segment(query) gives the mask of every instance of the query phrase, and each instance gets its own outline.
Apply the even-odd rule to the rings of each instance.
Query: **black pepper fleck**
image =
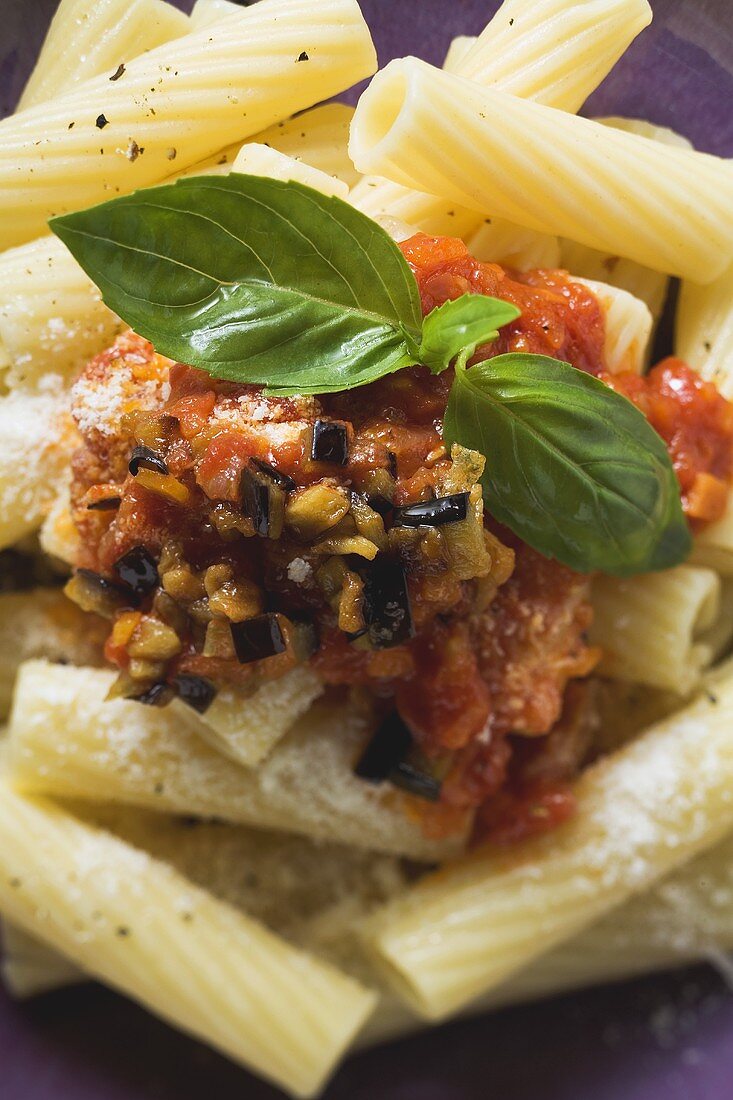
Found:
[[[309,56],[306,51],[302,51],[296,60],[298,62],[302,62],[309,61]]]
[[[15,877],[10,879],[9,884],[11,888],[16,889],[20,888],[22,884],[20,879]]]
[[[171,161],[175,159],[177,155],[177,149],[174,147],[170,147],[166,152],[166,158]]]
[[[102,129],[108,125],[109,121],[103,113],[97,116],[95,124],[97,128]]]
[[[125,65],[121,62],[114,74],[109,77],[110,81],[116,81],[124,74],[125,70]]]
[[[116,930],[117,937],[121,938],[125,938],[129,937],[130,933],[130,929],[125,926],[119,926]]]

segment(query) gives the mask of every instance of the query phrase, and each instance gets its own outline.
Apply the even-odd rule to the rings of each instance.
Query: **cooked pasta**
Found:
[[[54,237],[46,237],[0,253],[0,384],[10,388],[37,384],[50,375],[57,375],[66,380],[73,377],[88,359],[109,344],[121,327],[119,320],[102,302],[100,293],[60,241]]]
[[[733,742],[729,734],[733,711],[733,679],[729,670],[710,695],[646,731],[639,739],[592,767],[577,784],[579,812],[575,819],[552,837],[531,841],[515,852],[478,851],[467,859],[426,878],[404,897],[386,906],[372,920],[367,934],[375,955],[387,969],[395,987],[424,1017],[442,1018],[503,981],[545,951],[577,934],[622,902],[645,889],[724,836],[733,824],[730,784],[733,778]]]
[[[682,281],[676,317],[676,352],[706,379],[714,382],[724,396],[733,398],[733,264],[718,279],[705,286],[699,286],[689,281]]]
[[[590,638],[604,650],[600,671],[607,676],[671,690],[685,696],[698,684],[702,673],[714,657],[712,649],[700,636],[716,622],[720,602],[721,586],[719,576],[712,569],[683,565],[667,571],[627,579],[599,577],[593,581],[592,598],[594,616]]]
[[[562,256],[562,265],[574,274],[590,279],[606,281],[627,291],[647,304],[655,322],[660,318],[664,303],[669,280],[664,274],[615,255],[599,252],[575,241],[565,240],[561,242]],[[614,117],[609,117],[596,120],[604,124],[626,132],[638,134],[671,146],[691,150],[692,146],[688,140],[670,129],[653,125],[643,120]]]
[[[50,27],[34,70],[18,103],[18,110],[46,102],[74,85],[103,73],[113,77],[119,66],[144,52],[185,34],[189,28],[189,19],[171,4],[160,0],[61,0]]]
[[[725,577],[733,576],[733,494],[729,493],[725,512],[720,519],[706,526],[695,536],[691,559],[696,564],[716,570]]]
[[[495,85],[517,95],[569,111],[576,111],[611,69],[618,58],[652,17],[646,0],[515,0],[502,6],[469,51],[445,68],[486,87]],[[352,201],[371,216],[387,214],[429,233],[463,235],[481,226],[474,212],[426,196],[418,184],[415,192],[375,176],[368,176],[353,192]],[[484,213],[499,215],[499,211],[487,206]],[[526,230],[517,233],[526,240]]]
[[[190,18],[193,29],[197,30],[208,27],[224,18],[236,14],[241,7],[233,0],[196,0],[193,6]]]
[[[49,105],[40,105],[0,122],[0,247],[9,247],[40,235],[48,218],[164,179],[176,165],[184,169],[220,149],[338,92],[375,69],[374,49],[356,0],[327,0],[318,7],[318,18],[303,0],[267,0],[212,28],[184,36],[172,47],[164,45],[130,62],[121,80],[111,83],[105,75],[81,84]],[[294,80],[283,79],[305,54]],[[39,132],[43,134],[42,147],[37,146]]]
[[[722,272],[733,256],[733,176],[724,160],[673,148],[492,89],[483,88],[412,58],[392,62],[379,73],[359,102],[352,125],[350,153],[359,170],[383,174],[408,187],[419,186],[480,211],[484,209],[534,230],[572,238],[604,252],[616,253],[650,267],[707,283]],[[447,98],[454,102],[450,120],[442,108]],[[514,137],[522,133],[521,149]],[[690,180],[696,181],[693,200]]]
[[[10,731],[14,779],[26,790],[106,802],[115,802],[289,831],[428,860],[455,852],[463,838],[454,836],[442,841],[424,837],[418,824],[406,817],[398,799],[388,788],[365,785],[352,772],[352,764],[368,734],[369,724],[358,712],[315,708],[288,737],[281,740],[257,770],[240,769],[205,743],[194,728],[183,728],[179,715],[120,700],[104,701],[114,676],[102,670],[50,666],[41,662],[30,662],[21,667],[16,688]]]
[[[27,591],[0,593],[0,720],[4,720],[10,708],[15,679],[20,664],[25,660],[42,657],[55,661],[94,666],[102,664],[102,650],[105,637],[104,624],[83,613],[66,598],[60,589],[36,588]]]
[[[613,374],[625,371],[641,374],[646,366],[653,323],[652,314],[644,301],[623,289],[594,279],[578,278],[573,279],[590,288],[598,299],[604,314],[605,326],[604,355],[608,371]]]
[[[443,67],[447,72],[460,71],[460,64],[476,42],[476,36],[456,36],[451,42],[444,58]]]
[[[311,166],[303,160],[297,160],[280,152],[266,144],[258,143],[246,143],[241,149],[232,165],[232,171],[264,176],[285,181],[294,180],[327,195],[336,195],[344,200],[348,195],[349,189],[346,183]]]
[[[0,789],[0,905],[10,920],[65,954],[84,969],[124,991],[167,1020],[200,1037],[299,1096],[312,1096],[372,1009],[375,996],[348,977],[292,947],[258,923],[222,903],[167,866],[105,832],[86,825],[49,802],[21,797],[3,778]]]
[[[3,985],[11,996],[21,1001],[83,980],[82,972],[64,956],[9,922],[3,921],[0,936],[3,952],[0,967]]]
[[[221,689],[202,717],[197,731],[217,750],[243,766],[252,767],[260,763],[323,691],[323,684],[309,668],[298,668],[274,683],[266,684],[249,696],[233,689]],[[186,704],[178,702],[174,704],[180,715],[185,716]]]
[[[560,266],[560,245],[556,237],[525,230],[500,218],[491,217],[483,219],[479,227],[466,239],[472,254],[482,261],[499,263],[522,270],[534,268],[552,268]]]
[[[0,397],[0,435],[4,441],[0,458],[0,549],[11,546],[27,535],[38,529],[55,497],[64,467],[68,462],[73,444],[65,413],[66,399],[52,379],[49,388],[35,393],[19,389]]]

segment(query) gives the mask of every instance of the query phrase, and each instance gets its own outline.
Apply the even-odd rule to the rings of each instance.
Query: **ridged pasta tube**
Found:
[[[648,0],[505,0],[476,42],[456,63],[448,55],[446,68],[479,85],[501,87],[515,95],[574,112],[595,89],[636,36],[652,20]],[[388,215],[431,234],[464,236],[481,225],[475,213],[373,176],[369,176],[353,190],[351,201],[370,216]],[[489,207],[483,212],[494,215],[500,212]]]
[[[195,0],[190,16],[192,28],[198,30],[212,25],[240,11],[241,5],[230,0]]]
[[[356,0],[321,0],[316,20],[307,0],[262,0],[237,16],[163,46],[131,61],[121,79],[111,83],[105,75],[84,83],[48,104],[29,109],[0,122],[0,247],[9,247],[44,233],[48,217],[79,208],[161,181],[176,167],[186,168],[218,150],[343,90],[374,71],[376,59],[372,41]]]
[[[121,329],[121,322],[103,303],[99,292],[59,239],[46,237],[0,253],[0,381],[12,389],[20,385],[35,386],[48,374],[60,375],[65,381],[71,379],[88,359],[110,343]]]
[[[102,670],[54,666],[35,660],[20,667],[10,724],[13,776],[24,789],[96,801],[136,805],[170,813],[195,815],[308,835],[431,861],[453,855],[465,844],[465,835],[437,841],[426,838],[389,785],[374,787],[353,775],[353,765],[372,729],[363,716],[345,707],[315,706],[254,770],[240,767],[207,745],[196,730],[182,725],[179,714],[120,700],[104,701],[115,675]]]
[[[166,865],[107,833],[88,826],[50,802],[22,797],[0,776],[0,910],[8,919],[66,955],[85,970],[124,992],[170,1022],[200,1038],[300,1097],[316,1093],[373,1007],[376,996],[336,969],[293,947],[250,918],[220,902]]]
[[[574,277],[574,281],[586,286],[594,293],[602,309],[605,326],[604,357],[607,370],[613,374],[624,372],[642,373],[647,363],[650,339],[653,326],[652,314],[645,302],[619,287],[591,279]]]
[[[707,380],[714,382],[721,393],[728,398],[733,398],[733,263],[717,280],[705,286],[699,286],[687,281],[682,282],[676,317],[676,353]],[[729,169],[733,176],[733,164]]]
[[[702,530],[695,534],[691,559],[695,564],[708,567],[717,571],[725,577],[733,577],[733,491],[729,491],[725,512],[719,520],[704,526]]]
[[[443,68],[448,72],[460,71],[460,64],[475,44],[476,40],[476,36],[456,36],[451,41],[443,62]]]
[[[712,846],[733,828],[733,676],[729,667],[707,694],[685,709],[645,731],[638,739],[591,767],[577,783],[578,812],[576,818],[544,838],[531,840],[513,851],[480,849],[465,859],[426,878],[405,895],[378,911],[366,927],[367,942],[398,993],[424,1016],[441,1019],[496,986],[554,946],[569,939],[633,896],[639,894],[700,852]]]
[[[0,397],[0,437],[2,441],[0,452],[0,549],[11,546],[40,526],[58,491],[64,470],[67,466],[74,446],[74,435],[66,415],[67,399],[55,384],[32,392],[19,389]]]
[[[53,19],[34,69],[18,104],[18,110],[46,102],[74,85],[103,73],[112,78],[120,65],[147,51],[184,34],[189,30],[189,19],[173,5],[162,0],[61,0]]]
[[[488,211],[531,229],[577,240],[601,251],[617,253],[650,267],[705,283],[713,280],[733,259],[733,171],[719,158],[674,148],[493,89],[483,88],[411,57],[392,62],[376,76],[359,102],[351,128],[350,153],[358,169],[382,174],[401,184],[420,188],[482,211]]]
[[[470,253],[481,261],[498,263],[521,270],[527,270],[535,268],[557,268],[560,263],[560,246],[557,238],[549,235],[539,234],[531,230],[524,230],[516,225],[499,218],[484,218],[477,230],[467,238],[467,243]]]
[[[655,322],[661,317],[669,280],[664,274],[613,254],[599,252],[573,241],[565,240],[561,242],[562,256],[562,266],[575,275],[606,282],[625,290],[647,304]],[[607,117],[596,120],[604,124],[629,133],[635,133],[673,147],[692,150],[692,144],[683,136],[668,128],[654,125],[643,120],[615,117]]]
[[[240,150],[232,166],[232,171],[261,176],[284,181],[296,181],[324,194],[337,197],[343,200],[347,198],[350,189],[346,183],[311,166],[304,161],[288,156],[265,144],[259,143],[246,143]]]
[[[699,683],[701,675],[713,658],[712,648],[699,637],[715,622],[720,603],[721,585],[719,575],[711,569],[682,564],[670,570],[624,579],[600,576],[593,580],[591,594],[594,616],[590,632],[591,642],[602,647],[604,655],[599,670],[605,676],[674,691],[685,696]]]

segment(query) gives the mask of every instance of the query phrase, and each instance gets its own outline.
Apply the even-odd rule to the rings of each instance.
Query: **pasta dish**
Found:
[[[0,122],[0,495],[0,895],[6,988],[18,998],[95,977],[298,1097],[317,1095],[346,1052],[457,1015],[685,962],[732,947],[730,900],[733,756],[733,173],[728,162],[693,149],[685,137],[638,119],[581,117],[577,111],[653,16],[647,0],[506,0],[478,38],[456,38],[441,69],[409,55],[380,68],[357,0],[260,0],[246,9],[226,0],[198,0],[189,17],[162,0],[62,0],[16,113]],[[371,76],[355,109],[329,100]],[[674,343],[654,338],[674,309]]]

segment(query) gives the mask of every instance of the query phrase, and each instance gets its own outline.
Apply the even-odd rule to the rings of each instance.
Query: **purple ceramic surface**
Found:
[[[326,1093],[326,1100],[589,1100],[733,1100],[733,997],[713,970],[699,969],[591,991],[453,1024],[352,1058],[344,1065]],[[106,990],[93,986],[50,995],[24,1007],[12,1004],[0,992],[0,1100],[277,1100],[280,1094]],[[643,117],[679,130],[704,150],[733,158],[733,0],[651,0],[656,18],[589,102],[587,113]],[[361,0],[376,40],[381,63],[404,53],[414,53],[440,62],[452,35],[477,33],[498,4],[489,0]],[[12,109],[55,5],[55,0],[0,0],[0,116]]]

